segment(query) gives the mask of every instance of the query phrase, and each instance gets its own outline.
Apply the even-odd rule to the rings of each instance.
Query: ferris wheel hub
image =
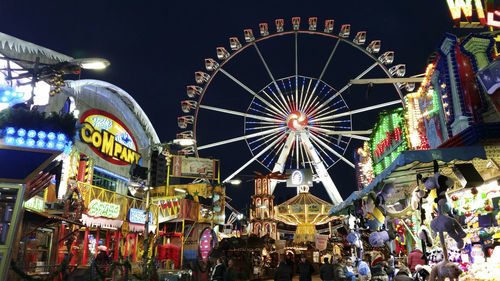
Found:
[[[303,112],[298,110],[294,110],[290,112],[286,118],[286,124],[290,130],[295,131],[303,131],[306,127],[308,124],[309,119],[307,115]]]

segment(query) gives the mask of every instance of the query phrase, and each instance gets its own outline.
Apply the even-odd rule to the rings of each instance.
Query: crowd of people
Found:
[[[366,253],[361,260],[351,257],[342,257],[338,256],[324,257],[318,273],[321,280],[326,281],[388,281],[405,281],[418,280],[415,276],[416,265],[422,264],[421,255],[421,251],[415,251],[409,255],[408,260],[385,260],[382,255],[374,256]],[[301,255],[297,264],[292,257],[289,255],[282,259],[279,263],[274,274],[274,281],[291,281],[295,274],[299,276],[299,281],[312,281],[312,275],[316,273],[315,267],[305,257]],[[223,259],[219,258],[216,265],[212,269],[210,280],[215,281],[230,281],[245,280],[239,271],[235,268],[233,259],[229,259],[226,266]]]

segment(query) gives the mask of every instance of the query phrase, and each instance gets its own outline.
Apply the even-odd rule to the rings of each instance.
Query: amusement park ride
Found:
[[[394,51],[387,51],[378,56],[381,51],[381,40],[373,40],[364,47],[367,42],[367,31],[358,31],[351,40],[351,24],[342,24],[338,33],[334,35],[334,20],[326,20],[323,30],[319,30],[317,17],[309,17],[307,29],[301,29],[301,19],[295,16],[292,20],[292,30],[286,32],[283,18],[275,20],[276,33],[271,33],[267,23],[259,23],[260,38],[256,38],[251,28],[244,30],[244,45],[236,36],[229,39],[231,52],[222,47],[216,47],[218,61],[211,58],[204,59],[207,73],[201,71],[195,72],[195,85],[187,85],[187,94],[190,99],[181,101],[182,111],[187,114],[178,118],[178,127],[189,130],[177,134],[177,138],[197,138],[197,127],[201,110],[242,117],[244,130],[243,135],[223,140],[216,140],[210,143],[201,143],[199,138],[195,145],[181,151],[184,154],[198,155],[208,149],[244,140],[251,151],[251,157],[223,181],[229,181],[254,161],[258,161],[271,172],[284,172],[285,166],[312,170],[316,181],[321,181],[334,205],[343,201],[329,172],[334,165],[341,161],[354,168],[354,164],[345,155],[351,140],[366,141],[371,132],[352,120],[353,115],[362,115],[370,111],[388,108],[394,105],[401,106],[403,97],[402,89],[413,90],[416,84],[421,78],[402,78],[405,74],[405,64],[400,64],[389,67],[394,61]],[[251,101],[246,112],[243,112],[202,103],[203,98],[219,72],[244,89],[243,93],[250,94]],[[332,87],[328,82],[340,83],[340,81],[327,81],[326,72],[340,44],[356,50],[358,55],[372,61],[369,66],[338,90]],[[387,92],[385,96],[392,96],[392,100],[383,102],[378,101],[360,108],[358,104],[349,104],[345,96],[352,85],[366,83],[362,78],[377,67],[387,76],[380,83],[393,83],[395,89]],[[295,66],[286,77],[275,77],[259,47],[266,40],[274,40],[287,36],[292,37],[294,41],[293,49]],[[252,51],[256,52],[270,80],[260,85],[260,90],[256,90],[229,72],[224,66],[230,61],[239,59],[239,54]],[[332,42],[323,46],[330,49],[329,57],[318,70],[317,76],[312,77],[299,73],[299,61],[309,61],[305,59],[299,59],[298,40],[307,37],[321,37]],[[277,181],[271,180],[270,195],[274,192]]]

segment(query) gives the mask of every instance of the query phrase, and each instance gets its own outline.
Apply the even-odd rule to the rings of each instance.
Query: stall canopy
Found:
[[[383,183],[394,183],[396,187],[406,185],[415,182],[417,174],[433,173],[433,161],[437,160],[440,167],[444,167],[449,165],[453,165],[453,162],[457,160],[465,161],[469,161],[475,158],[486,159],[486,153],[483,146],[470,146],[464,147],[443,148],[427,150],[405,151],[400,154],[394,161],[367,186],[362,190],[353,192],[344,202],[332,208],[329,212],[329,216],[339,213],[354,201],[365,196],[370,192],[376,190],[377,187]]]

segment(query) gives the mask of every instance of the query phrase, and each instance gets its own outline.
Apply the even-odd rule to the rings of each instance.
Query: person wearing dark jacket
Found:
[[[334,280],[337,281],[344,281],[346,280],[345,269],[345,264],[343,260],[342,258],[338,259],[337,264],[334,265]]]
[[[389,280],[387,272],[386,273],[385,269],[387,266],[385,262],[381,261],[382,262],[377,262],[374,267],[373,266],[371,271],[372,275],[372,280],[377,281],[387,281]]]
[[[411,272],[415,272],[415,267],[420,264],[421,265],[425,265],[426,263],[424,259],[422,258],[423,256],[423,254],[421,250],[417,248],[414,248],[410,253],[408,257],[407,263],[409,268]]]
[[[415,280],[411,277],[410,276],[410,272],[408,268],[403,266],[400,269],[396,275],[393,279],[393,281],[412,281]]]
[[[224,275],[224,281],[237,281],[238,279],[238,273],[234,266],[234,262],[231,258],[228,262],[228,267]]]
[[[328,257],[325,257],[324,260],[324,264],[321,265],[320,270],[320,276],[321,280],[326,281],[334,281],[334,268],[332,264],[330,263],[329,262]]]
[[[299,275],[299,281],[311,281],[312,279],[312,274],[314,273],[314,269],[312,265],[307,260],[305,256],[303,256],[300,258],[300,262],[298,264],[297,268],[297,272]]]
[[[223,281],[224,279],[225,267],[223,263],[222,258],[219,258],[218,257],[216,266],[214,267],[211,276],[211,280],[214,281]]]
[[[283,259],[282,261],[280,261],[279,265],[275,272],[274,277],[274,281],[291,281],[292,279],[292,272],[289,267]]]

